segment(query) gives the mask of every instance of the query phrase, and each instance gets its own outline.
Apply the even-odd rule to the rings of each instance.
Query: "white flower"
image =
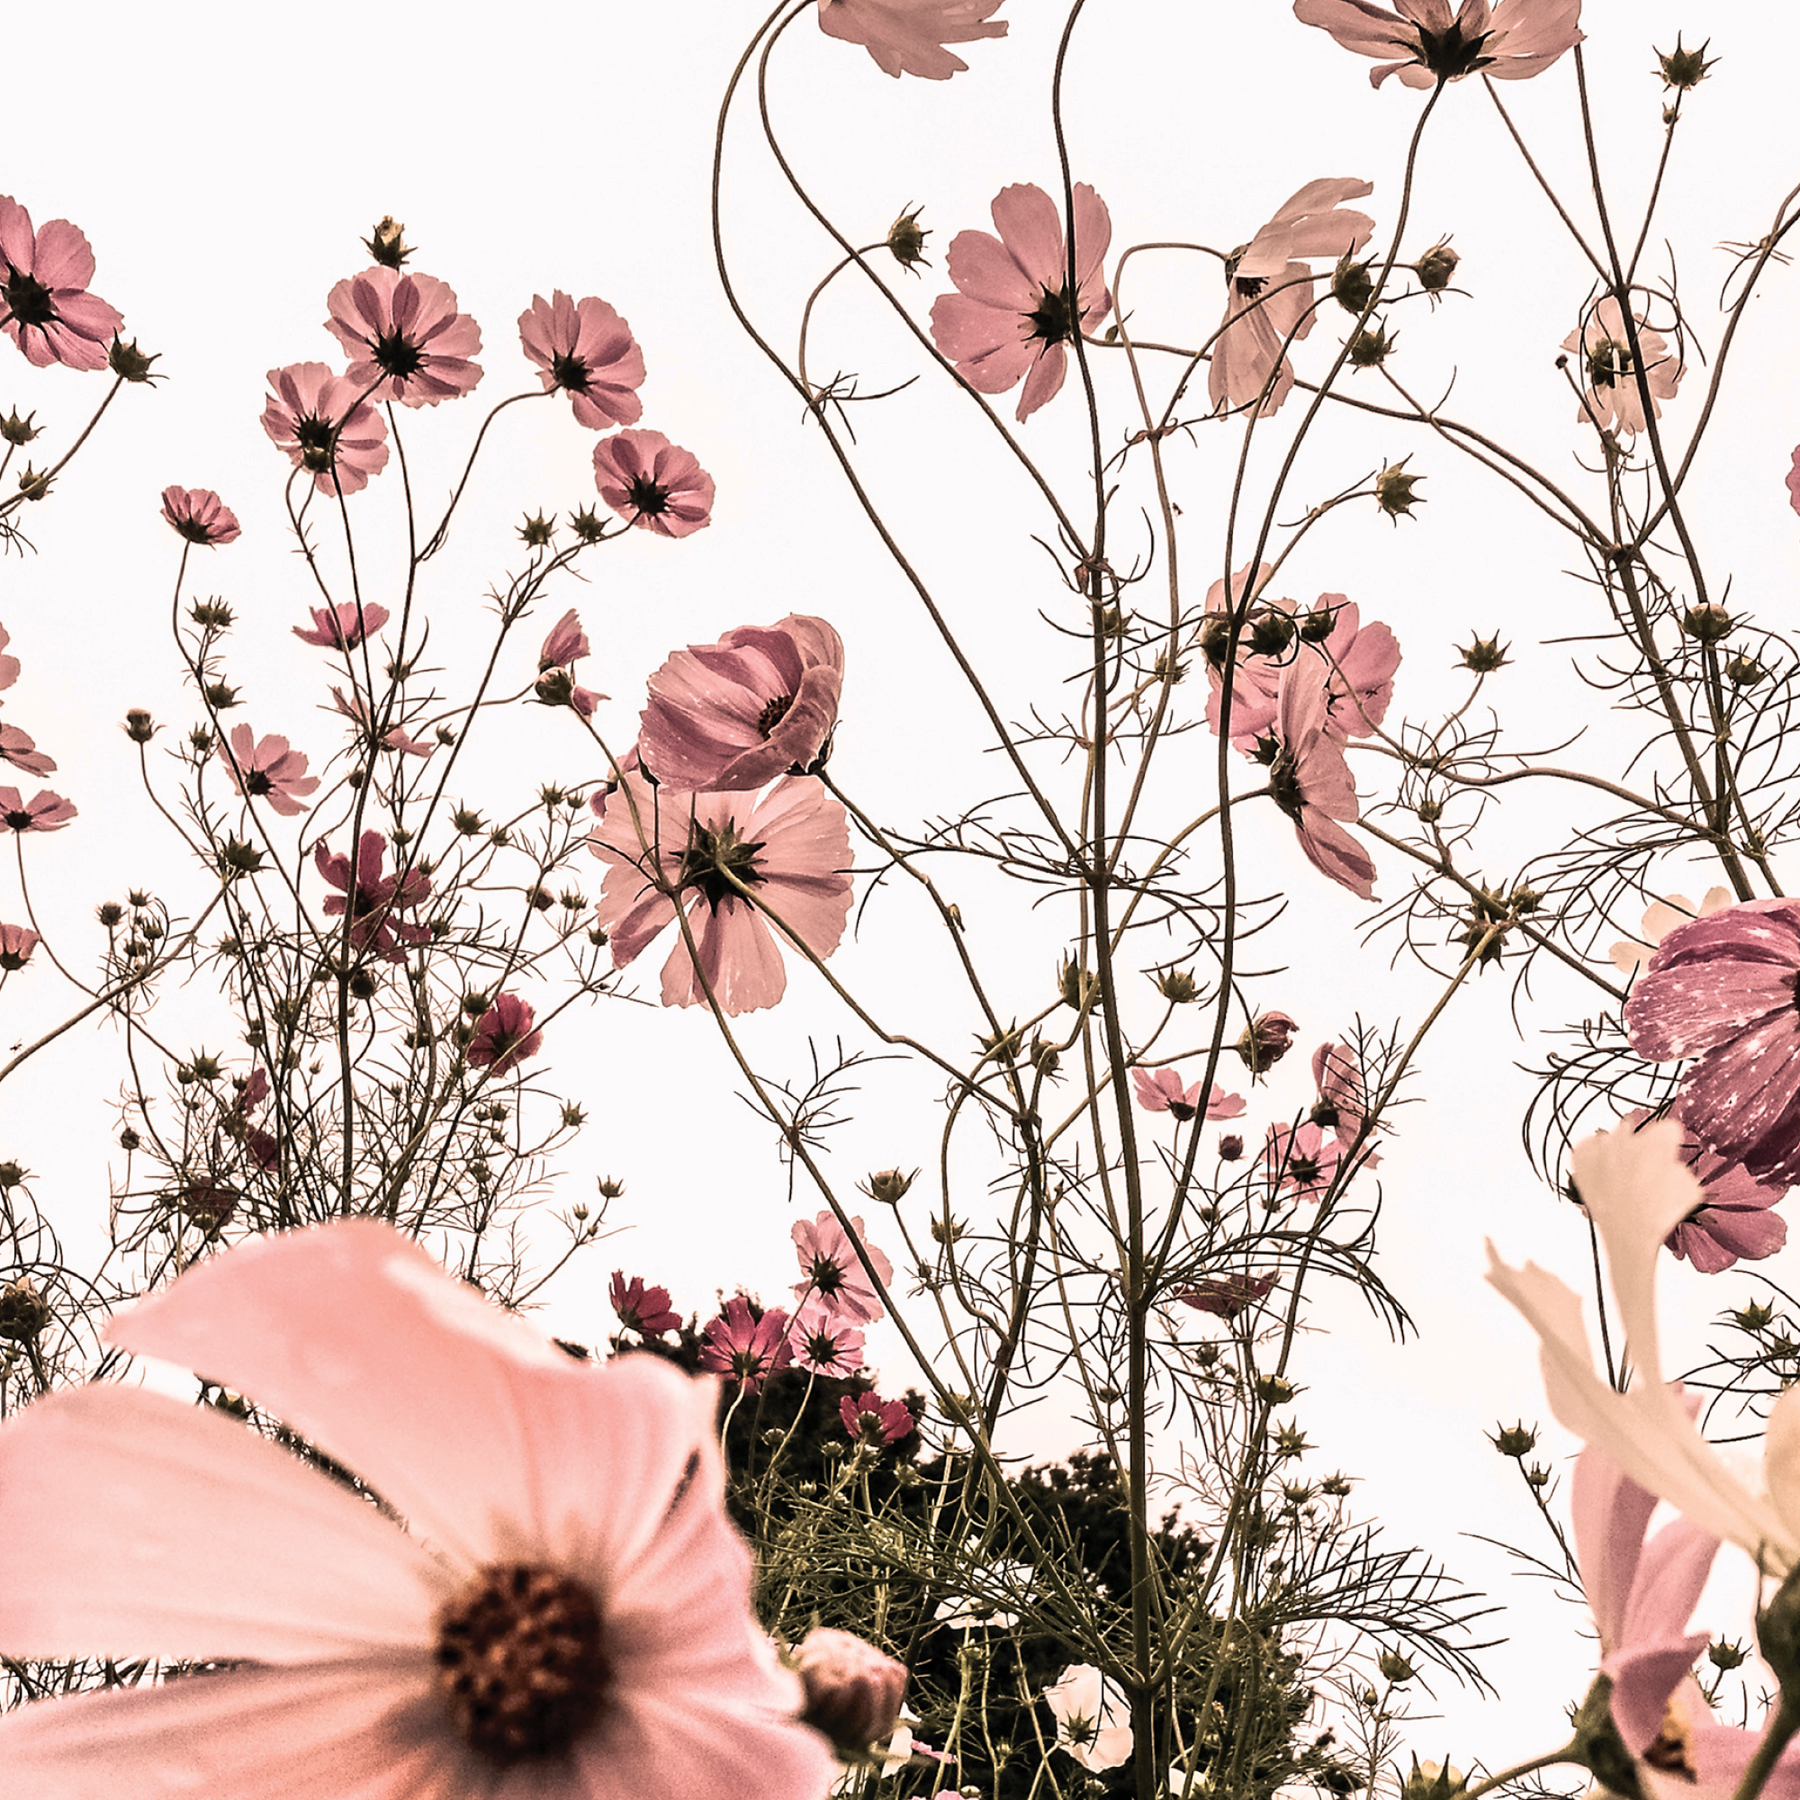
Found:
[[[982,1592],[967,1592],[948,1596],[935,1609],[934,1618],[947,1626],[965,1631],[980,1629],[1010,1629],[1018,1624],[1018,1613],[1000,1608]],[[1027,1596],[1031,1588],[1033,1573],[1030,1565],[1008,1559],[1001,1559],[991,1564],[982,1566],[974,1584],[990,1592],[997,1590],[1009,1598]]]
[[[1057,1746],[1069,1753],[1085,1770],[1094,1771],[1117,1766],[1132,1757],[1134,1737],[1124,1696],[1091,1665],[1076,1665],[1069,1667],[1043,1695],[1058,1723]]]

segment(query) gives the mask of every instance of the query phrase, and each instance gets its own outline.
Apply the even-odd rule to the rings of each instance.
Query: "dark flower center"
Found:
[[[191,516],[179,521],[175,527],[179,535],[188,541],[200,545],[209,545],[213,540],[212,532],[208,525]]]
[[[1178,1122],[1186,1122],[1196,1116],[1196,1107],[1181,1100],[1170,1100],[1167,1109],[1172,1117]]]
[[[424,359],[423,348],[396,329],[376,338],[372,348],[375,362],[389,376],[403,379],[417,373]]]
[[[504,1770],[525,1761],[562,1757],[599,1716],[612,1681],[598,1605],[588,1588],[552,1571],[516,1564],[485,1567],[470,1586],[440,1613],[435,1654],[437,1687],[461,1736],[476,1753]]]
[[[769,700],[759,714],[756,724],[761,737],[766,740],[771,737],[775,728],[791,709],[794,699],[793,695],[781,695]]]
[[[302,453],[302,467],[314,473],[331,468],[334,460],[334,429],[331,421],[315,413],[308,413],[296,418],[294,426],[295,441]]]
[[[1419,61],[1442,80],[1457,78],[1492,64],[1495,59],[1482,54],[1490,33],[1481,32],[1465,40],[1460,24],[1454,23],[1447,29],[1438,33],[1417,26],[1421,47]]]
[[[1310,1186],[1318,1181],[1321,1171],[1319,1162],[1315,1158],[1297,1154],[1290,1157],[1287,1170],[1288,1177],[1295,1184],[1301,1186]]]
[[[586,360],[571,353],[562,353],[553,357],[550,370],[553,380],[559,388],[586,393],[590,378],[590,369]]]
[[[1324,1128],[1333,1129],[1337,1127],[1340,1121],[1340,1113],[1336,1105],[1322,1098],[1311,1108],[1310,1117],[1312,1122]]]
[[[1270,768],[1269,775],[1271,792],[1277,806],[1292,819],[1298,822],[1303,814],[1305,802],[1299,779],[1298,763],[1292,753],[1284,749],[1278,753]]]
[[[667,511],[669,500],[668,490],[648,475],[640,474],[633,478],[628,491],[629,502],[638,513],[655,516]]]
[[[738,884],[749,887],[764,879],[754,863],[756,855],[764,846],[761,842],[745,843],[737,837],[734,820],[721,825],[716,832],[696,822],[692,825],[689,843],[683,853],[678,879],[678,887],[698,887],[714,910],[724,899],[741,898]]]
[[[30,275],[14,269],[8,264],[8,277],[3,290],[6,305],[15,322],[23,326],[45,327],[59,319],[49,288]]]
[[[1074,310],[1066,284],[1058,289],[1042,288],[1037,308],[1026,316],[1031,325],[1031,336],[1049,345],[1070,340],[1074,335]]]
[[[1610,387],[1623,381],[1630,373],[1631,363],[1628,346],[1608,338],[1594,345],[1587,355],[1587,368],[1590,385],[1595,388]]]
[[[838,1262],[821,1253],[814,1258],[808,1272],[814,1288],[819,1294],[828,1297],[838,1293],[845,1283],[846,1273]]]
[[[243,770],[243,789],[246,794],[254,796],[265,796],[273,791],[273,784],[266,772],[259,769]]]
[[[808,1359],[814,1362],[824,1364],[835,1362],[838,1356],[838,1347],[835,1338],[828,1333],[821,1331],[810,1336],[806,1341],[806,1352]]]
[[[9,811],[4,816],[4,823],[14,831],[22,832],[32,828],[33,822],[31,814],[26,811]]]
[[[753,1346],[734,1350],[731,1361],[732,1372],[741,1381],[757,1380],[763,1375],[766,1359],[764,1353]]]
[[[1267,278],[1259,276],[1237,277],[1231,278],[1231,285],[1235,293],[1242,298],[1251,299],[1260,296],[1267,284]]]

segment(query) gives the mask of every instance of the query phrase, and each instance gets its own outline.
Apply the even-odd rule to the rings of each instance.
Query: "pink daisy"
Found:
[[[122,324],[122,314],[87,289],[96,265],[85,235],[67,220],[52,220],[35,232],[28,211],[9,197],[0,195],[0,326],[34,366],[45,367],[58,363],[81,370],[100,370],[108,365],[110,343]]]
[[[1450,0],[1395,0],[1396,12],[1363,0],[1295,0],[1294,13],[1301,22],[1326,29],[1338,44],[1356,54],[1390,59],[1371,71],[1371,84],[1378,88],[1396,72],[1404,85],[1424,90],[1477,73],[1496,79],[1524,79],[1538,74],[1584,37],[1578,26],[1582,0],[1499,0],[1491,9],[1486,0],[1464,0],[1453,13]]]
[[[162,495],[162,516],[189,543],[210,547],[231,543],[240,535],[240,528],[235,515],[212,490],[190,490],[173,485],[164,489]]]
[[[632,524],[672,538],[685,537],[709,524],[715,493],[714,479],[703,470],[691,452],[674,445],[661,432],[626,429],[596,443],[593,458],[598,491],[609,506]]]
[[[273,812],[288,818],[307,810],[303,800],[318,790],[320,779],[307,775],[308,759],[304,754],[292,750],[286,737],[274,734],[258,740],[249,724],[239,724],[231,730],[229,754],[224,741],[217,742],[217,753],[226,766],[235,788],[247,798],[265,798]]]
[[[897,1443],[913,1432],[916,1423],[910,1410],[902,1399],[883,1400],[877,1392],[871,1390],[854,1396],[846,1395],[840,1401],[840,1416],[849,1435],[854,1441],[880,1447]]]
[[[677,904],[691,921],[701,968],[723,1011],[732,1014],[774,1005],[785,993],[786,971],[772,923],[740,894],[737,883],[752,890],[815,957],[829,958],[840,940],[852,898],[847,817],[841,804],[814,779],[785,777],[760,796],[734,793],[664,794],[635,768],[605,801],[601,818],[590,834],[590,849],[608,864],[596,921],[610,935],[615,968],[627,967],[674,919]],[[662,1004],[685,1006],[704,1003],[706,996],[684,942],[676,941],[663,970]],[[645,870],[654,870],[675,897],[653,883]]]
[[[1293,820],[1301,850],[1316,868],[1366,901],[1373,898],[1374,865],[1358,842],[1342,826],[1359,818],[1359,806],[1344,751],[1327,732],[1326,670],[1318,658],[1304,655],[1284,669],[1280,679],[1270,784],[1277,805]]]
[[[1229,1276],[1203,1279],[1190,1288],[1176,1292],[1172,1297],[1199,1311],[1231,1322],[1249,1307],[1265,1299],[1275,1286],[1277,1277],[1273,1274],[1259,1275],[1234,1274]]]
[[[26,966],[41,939],[35,931],[16,925],[0,924],[0,972],[15,972]]]
[[[635,423],[643,411],[636,390],[645,378],[644,358],[626,323],[607,302],[589,296],[575,302],[558,289],[549,303],[537,295],[518,321],[523,351],[540,366],[543,390],[568,392],[577,423],[597,431]]]
[[[470,392],[481,378],[482,368],[470,359],[482,348],[479,328],[471,316],[458,312],[454,290],[436,278],[379,265],[334,285],[328,298],[327,328],[338,340],[351,360],[345,378],[375,401],[392,400],[415,408]]]
[[[1199,1083],[1184,1087],[1177,1071],[1170,1065],[1153,1070],[1134,1067],[1131,1072],[1139,1106],[1150,1112],[1166,1111],[1180,1123],[1195,1118],[1199,1108]],[[1246,1108],[1241,1096],[1226,1093],[1222,1086],[1213,1084],[1205,1109],[1207,1120],[1222,1120],[1240,1116]]]
[[[540,672],[556,668],[568,668],[576,661],[589,655],[591,647],[575,609],[570,609],[547,635],[540,650],[539,665]]]
[[[1392,700],[1395,674],[1403,657],[1391,628],[1379,621],[1361,625],[1359,608],[1340,594],[1320,594],[1312,616],[1329,615],[1335,622],[1313,652],[1327,664],[1327,731],[1342,739],[1371,736],[1382,722]]]
[[[581,1365],[440,1269],[424,1251],[384,1224],[356,1219],[255,1241],[204,1261],[106,1327],[113,1345],[224,1379],[380,1492],[390,1514],[219,1412],[133,1386],[95,1384],[48,1395],[0,1430],[0,1649],[15,1657],[152,1656],[243,1664],[214,1674],[31,1703],[0,1718],[0,1759],[24,1789],[80,1800],[130,1793],[163,1800],[200,1791],[221,1800],[328,1794],[468,1800],[528,1791],[540,1800],[636,1800],[650,1792],[723,1800],[752,1788],[774,1800],[815,1800],[833,1770],[825,1740],[797,1723],[802,1684],[780,1666],[750,1607],[751,1556],[723,1512],[724,1474],[712,1425],[717,1388],[648,1355]]]
[[[638,744],[645,763],[670,791],[757,789],[780,774],[806,772],[825,752],[837,720],[845,653],[840,635],[823,619],[791,614],[770,628],[739,627],[714,644],[677,651],[650,677]]]
[[[766,1380],[790,1366],[794,1354],[786,1336],[788,1316],[781,1308],[768,1309],[755,1318],[746,1299],[741,1294],[726,1302],[720,1315],[706,1326],[699,1355],[702,1366],[736,1381],[741,1395],[754,1395]]]
[[[367,402],[358,386],[321,363],[306,362],[268,372],[272,389],[261,421],[267,434],[295,465],[313,474],[318,491],[328,496],[357,492],[388,462],[387,425],[378,410]]]
[[[849,1235],[830,1211],[822,1211],[812,1222],[798,1221],[791,1229],[803,1278],[793,1286],[803,1305],[815,1298],[834,1312],[862,1323],[873,1323],[884,1316],[883,1306]],[[862,1218],[853,1215],[850,1225],[884,1287],[892,1284],[893,1267],[884,1253],[867,1241]]]
[[[1265,1147],[1265,1167],[1272,1190],[1291,1189],[1298,1199],[1320,1200],[1336,1175],[1343,1149],[1335,1137],[1326,1137],[1317,1124],[1305,1123],[1296,1128],[1269,1127]]]
[[[1581,330],[1563,340],[1562,350],[1580,356],[1586,384],[1576,416],[1578,421],[1630,435],[1645,429],[1646,420],[1622,310],[1610,294],[1594,306]],[[1685,367],[1670,353],[1665,339],[1634,313],[1633,320],[1643,361],[1653,416],[1661,417],[1661,401],[1674,398]]]
[[[295,627],[292,632],[303,642],[319,647],[348,651],[357,648],[367,636],[380,631],[390,619],[388,610],[376,603],[347,602],[328,608],[312,608],[313,625],[311,629]]]
[[[1678,1259],[1689,1260],[1700,1273],[1718,1273],[1742,1260],[1764,1260],[1784,1247],[1787,1236],[1786,1221],[1770,1210],[1784,1198],[1786,1186],[1760,1184],[1742,1166],[1709,1150],[1690,1134],[1685,1135],[1678,1154],[1702,1187],[1702,1201],[1667,1235],[1666,1246]],[[1639,1107],[1624,1115],[1621,1124],[1639,1129],[1656,1116]],[[1680,1122],[1679,1105],[1669,1114]]]
[[[1309,183],[1286,200],[1267,224],[1224,263],[1228,298],[1224,324],[1210,351],[1209,394],[1215,410],[1257,407],[1259,416],[1269,416],[1281,406],[1293,386],[1294,372],[1284,353],[1287,340],[1306,338],[1314,324],[1314,285],[1307,259],[1329,257],[1335,260],[1360,248],[1374,229],[1370,216],[1343,207],[1342,202],[1372,193],[1372,184],[1351,178],[1324,178]]]
[[[34,739],[21,728],[0,723],[0,759],[12,764],[28,774],[39,776],[54,772],[58,769],[56,762],[46,754],[38,751]]]
[[[1111,234],[1109,211],[1091,186],[1076,183],[1073,190],[1077,266],[1076,303],[1068,293],[1068,258],[1060,212],[1048,194],[1032,183],[1004,187],[990,210],[999,236],[974,229],[957,234],[950,245],[946,269],[959,292],[938,297],[931,310],[931,332],[938,349],[978,393],[1001,394],[1024,381],[1015,416],[1020,422],[1056,395],[1066,377],[1065,347],[1077,329],[1090,333],[1112,308],[1101,273]]]
[[[855,1375],[862,1366],[865,1346],[864,1334],[850,1318],[837,1311],[816,1294],[802,1303],[788,1328],[788,1338],[796,1366],[809,1373],[843,1380]]]
[[[644,1337],[657,1337],[680,1326],[680,1316],[671,1309],[669,1291],[661,1286],[646,1286],[642,1278],[633,1276],[627,1284],[623,1271],[615,1271],[611,1278],[609,1295],[612,1306],[624,1327]]]
[[[530,1005],[512,994],[502,993],[478,1020],[474,1036],[465,1053],[470,1066],[489,1068],[495,1077],[506,1074],[541,1051],[543,1032],[535,1027],[534,1013]]]
[[[347,856],[331,854],[322,838],[315,848],[315,864],[322,877],[341,892],[327,897],[322,908],[327,917],[351,916],[350,942],[361,953],[375,952],[389,962],[403,961],[404,953],[399,944],[416,945],[431,941],[428,928],[398,919],[399,910],[421,906],[430,896],[430,879],[422,869],[410,868],[402,877],[381,875],[387,840],[380,831],[364,831],[359,842],[354,880]]]
[[[47,790],[39,790],[27,805],[17,788],[0,786],[0,824],[17,833],[62,829],[78,814],[74,804]]]
[[[819,24],[826,35],[865,47],[883,72],[897,79],[902,73],[943,81],[969,66],[944,46],[1007,35],[1008,23],[991,19],[1004,0],[819,0]]]

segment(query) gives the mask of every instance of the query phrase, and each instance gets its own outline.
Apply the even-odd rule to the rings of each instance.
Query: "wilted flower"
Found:
[[[108,346],[123,321],[119,311],[86,290],[94,275],[95,261],[84,234],[67,220],[52,220],[34,232],[29,212],[10,197],[0,196],[0,327],[36,367],[59,363],[81,370],[100,370],[108,365]]]
[[[241,533],[235,514],[221,502],[216,492],[204,489],[190,490],[172,485],[162,491],[162,514],[166,521],[188,542],[198,545],[212,547],[233,542]]]
[[[380,265],[338,283],[330,290],[326,326],[350,357],[345,377],[359,393],[367,390],[371,401],[392,400],[413,408],[464,395],[479,382],[483,369],[470,359],[482,348],[479,328],[471,316],[458,312],[455,293],[446,283],[428,275],[403,273],[395,267]]]
[[[636,390],[645,378],[644,359],[626,323],[609,303],[591,296],[575,301],[558,289],[549,303],[538,295],[518,320],[521,342],[527,356],[538,365],[544,390],[568,392],[576,422],[594,431],[637,422],[643,409]]]
[[[597,489],[608,505],[633,525],[669,537],[685,537],[709,524],[716,485],[691,452],[672,444],[664,434],[647,430],[624,430],[604,439],[595,446],[593,457]]]
[[[897,79],[902,73],[942,81],[969,66],[944,46],[1007,35],[1008,22],[990,20],[1003,0],[819,0],[819,25],[827,35],[865,47],[883,72]]]
[[[1288,1052],[1293,1034],[1297,1028],[1296,1022],[1283,1012],[1273,1011],[1255,1015],[1234,1046],[1238,1054],[1253,1075],[1262,1075]]]

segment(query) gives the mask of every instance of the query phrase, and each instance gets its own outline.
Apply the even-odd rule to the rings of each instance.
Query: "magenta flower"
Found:
[[[308,760],[304,754],[292,750],[286,737],[274,734],[258,740],[249,724],[239,724],[231,730],[229,754],[224,741],[217,742],[217,753],[226,766],[235,788],[247,798],[265,798],[273,812],[290,818],[307,810],[303,800],[318,790],[320,780],[307,774]]]
[[[17,681],[22,666],[18,659],[9,655],[0,654],[0,691],[10,687]],[[0,652],[3,652],[11,640],[4,627],[0,625]]]
[[[381,630],[389,620],[389,611],[376,603],[347,602],[332,607],[311,609],[314,623],[311,630],[295,627],[292,631],[301,641],[319,647],[348,651],[357,648],[367,636]]]
[[[74,804],[47,790],[39,790],[27,805],[17,788],[0,786],[0,824],[17,833],[62,829],[78,814]]]
[[[1150,1112],[1166,1111],[1180,1123],[1193,1119],[1199,1110],[1199,1083],[1183,1088],[1179,1074],[1171,1065],[1153,1070],[1134,1067],[1131,1071],[1139,1106]],[[1223,1120],[1239,1116],[1246,1110],[1242,1096],[1229,1094],[1218,1084],[1213,1084],[1204,1112],[1208,1120]]]
[[[1683,1124],[1689,1133],[1721,1157],[1740,1164],[1760,1184],[1789,1186],[1800,1180],[1800,1008],[1796,1004],[1796,982],[1800,977],[1800,900],[1748,901],[1670,930],[1634,987],[1623,1014],[1632,1047],[1651,1061],[1697,1058],[1681,1080],[1679,1098]]]
[[[1343,201],[1371,194],[1372,184],[1351,178],[1324,178],[1309,183],[1290,197],[1252,239],[1225,261],[1228,302],[1224,322],[1211,350],[1209,393],[1215,411],[1256,407],[1260,417],[1275,413],[1291,390],[1295,374],[1284,352],[1288,339],[1305,339],[1314,325],[1314,283],[1307,259],[1329,257],[1336,260],[1361,248],[1374,228],[1370,216],[1342,207]]]
[[[1196,1310],[1231,1322],[1250,1306],[1266,1298],[1276,1285],[1277,1276],[1270,1274],[1257,1276],[1240,1274],[1202,1279],[1190,1288],[1174,1292],[1171,1296]]]
[[[583,426],[598,431],[637,422],[643,409],[636,391],[645,378],[644,358],[626,323],[607,302],[590,296],[574,302],[559,289],[550,303],[537,295],[518,321],[523,350],[540,368],[544,391],[562,390],[570,395],[575,419]]]
[[[847,919],[852,896],[847,815],[816,779],[785,777],[761,796],[706,792],[682,795],[662,793],[634,768],[610,796],[590,837],[591,850],[608,864],[596,922],[610,934],[615,968],[627,966],[674,920],[678,905],[690,921],[704,980],[727,1015],[774,1005],[785,993],[786,971],[771,923],[742,893],[747,887],[779,920],[782,933],[822,960],[835,951]],[[707,997],[685,943],[677,940],[663,969],[662,1004],[685,1006],[703,1003]]]
[[[0,759],[11,763],[28,774],[39,776],[57,771],[57,763],[46,754],[38,751],[34,739],[21,728],[0,723]]]
[[[235,1664],[216,1675],[30,1703],[0,1719],[0,1758],[26,1791],[63,1795],[423,1794],[458,1800],[529,1791],[538,1800],[616,1800],[656,1793],[720,1800],[752,1790],[770,1800],[816,1800],[834,1768],[825,1740],[797,1722],[803,1685],[779,1664],[750,1607],[751,1556],[724,1512],[724,1473],[712,1424],[718,1389],[650,1355],[582,1365],[442,1269],[389,1226],[356,1219],[264,1238],[205,1260],[107,1326],[113,1345],[221,1378],[370,1483],[393,1510],[379,1510],[221,1413],[133,1386],[99,1383],[49,1395],[0,1428],[0,1646],[9,1657],[162,1656]]]
[[[354,382],[335,374],[323,363],[304,362],[268,372],[272,389],[261,421],[268,436],[287,454],[294,465],[313,474],[319,492],[328,496],[357,492],[388,462],[387,423]]]
[[[380,831],[364,831],[359,842],[354,880],[347,856],[330,854],[322,838],[315,848],[315,864],[322,877],[341,892],[327,897],[322,908],[327,917],[350,916],[350,942],[360,953],[374,952],[390,963],[404,960],[400,944],[417,945],[431,941],[428,928],[398,919],[399,911],[422,905],[430,896],[430,880],[423,870],[411,868],[402,876],[381,875],[387,840]]]
[[[1311,1122],[1334,1132],[1341,1151],[1347,1153],[1362,1132],[1367,1115],[1367,1100],[1360,1070],[1360,1060],[1354,1048],[1346,1043],[1320,1045],[1313,1055],[1312,1070],[1318,1095],[1309,1115]],[[1369,1149],[1366,1139],[1360,1164],[1373,1168],[1382,1158]]]
[[[1699,1182],[1703,1193],[1697,1206],[1670,1231],[1664,1243],[1677,1258],[1691,1261],[1699,1273],[1718,1273],[1742,1260],[1764,1260],[1784,1247],[1787,1236],[1786,1221],[1770,1210],[1784,1198],[1785,1186],[1760,1184],[1741,1166],[1707,1149],[1690,1134],[1685,1134],[1679,1153],[1683,1163]],[[1645,1108],[1636,1108],[1624,1115],[1620,1125],[1638,1129],[1656,1117]],[[1681,1123],[1679,1103],[1669,1114]]]
[[[801,1304],[787,1331],[796,1366],[810,1373],[844,1380],[856,1374],[862,1365],[865,1346],[864,1334],[852,1319],[833,1308],[816,1293]]]
[[[969,67],[945,46],[1005,35],[1009,24],[991,19],[1004,0],[819,0],[819,26],[829,36],[865,47],[883,72],[897,79],[902,73],[942,81]]]
[[[336,284],[329,293],[326,326],[351,358],[345,378],[375,401],[392,400],[411,407],[430,405],[468,393],[479,382],[483,369],[470,359],[482,348],[479,328],[471,316],[458,312],[454,290],[436,278],[379,265]]]
[[[26,966],[41,938],[35,931],[16,925],[0,924],[0,972],[15,972]]]
[[[215,491],[202,489],[190,490],[173,485],[164,489],[161,497],[163,517],[184,539],[193,544],[212,547],[233,542],[240,534],[240,528],[234,513],[222,503]]]
[[[804,1279],[793,1286],[803,1305],[815,1297],[833,1312],[862,1323],[872,1323],[884,1316],[882,1303],[848,1233],[830,1211],[822,1211],[814,1221],[796,1221],[791,1232]],[[868,1242],[861,1216],[852,1216],[850,1226],[884,1287],[892,1283],[893,1267],[886,1254]]]
[[[1296,1198],[1315,1201],[1321,1198],[1335,1177],[1343,1150],[1336,1137],[1327,1137],[1318,1125],[1308,1122],[1296,1128],[1269,1126],[1265,1146],[1265,1166],[1271,1190],[1291,1189]]]
[[[1576,414],[1577,422],[1630,435],[1645,429],[1646,420],[1629,339],[1618,301],[1608,294],[1591,310],[1582,329],[1563,340],[1562,349],[1578,356],[1587,382]],[[1653,416],[1661,417],[1661,401],[1674,398],[1685,366],[1670,353],[1665,339],[1633,314]]]
[[[680,1316],[671,1308],[669,1291],[661,1286],[646,1286],[641,1277],[633,1276],[627,1284],[623,1271],[615,1271],[611,1278],[609,1294],[613,1309],[626,1329],[635,1331],[644,1337],[659,1337],[665,1332],[680,1327]]]
[[[1270,785],[1277,805],[1293,820],[1301,849],[1313,866],[1366,901],[1373,898],[1374,865],[1360,845],[1342,826],[1359,818],[1358,802],[1343,749],[1328,733],[1326,670],[1318,657],[1299,657],[1281,673],[1275,736],[1276,754],[1270,769]]]
[[[1295,0],[1294,13],[1301,22],[1326,29],[1339,45],[1357,54],[1390,59],[1371,71],[1371,84],[1377,88],[1396,72],[1404,85],[1423,90],[1476,73],[1496,79],[1527,79],[1548,67],[1585,36],[1578,28],[1581,0],[1499,0],[1491,9],[1486,0],[1464,0],[1453,13],[1450,0],[1395,0],[1396,12],[1363,0]]]
[[[847,1432],[853,1440],[876,1447],[897,1443],[914,1431],[916,1422],[903,1400],[883,1400],[874,1390],[853,1396],[847,1394],[841,1399],[839,1411]]]
[[[990,210],[999,236],[974,229],[959,233],[950,244],[946,269],[959,292],[938,297],[931,310],[931,332],[938,349],[977,392],[1000,395],[1024,380],[1015,416],[1020,422],[1056,395],[1066,378],[1066,345],[1078,329],[1089,333],[1111,310],[1111,299],[1101,275],[1111,233],[1109,211],[1091,186],[1076,183],[1073,192],[1077,262],[1076,301],[1072,305],[1068,289],[1068,259],[1060,211],[1048,194],[1032,183],[1003,188]]]
[[[52,220],[35,232],[28,211],[10,197],[0,196],[0,326],[34,366],[45,367],[58,363],[81,370],[98,370],[107,367],[110,343],[122,324],[122,314],[87,289],[96,265],[85,235],[67,220]]]
[[[596,443],[593,456],[598,491],[609,506],[632,524],[671,538],[685,537],[709,524],[716,486],[691,452],[673,445],[663,434],[648,430],[625,430]]]
[[[638,745],[648,767],[669,791],[735,791],[759,788],[780,774],[807,772],[825,752],[837,720],[845,651],[838,633],[822,619],[791,614],[770,628],[739,627],[711,646],[692,646],[671,656],[650,678]]]
[[[792,1349],[786,1337],[788,1314],[777,1307],[754,1316],[746,1299],[740,1294],[726,1302],[720,1315],[706,1326],[698,1357],[703,1367],[736,1381],[741,1395],[754,1395],[769,1378],[787,1368],[792,1362]]]
[[[494,1078],[504,1075],[541,1051],[543,1032],[535,1027],[534,1013],[530,1005],[511,993],[502,993],[480,1017],[465,1054],[470,1066],[489,1068]]]
[[[555,668],[569,668],[576,660],[590,655],[590,644],[582,628],[577,611],[571,608],[549,633],[540,649],[539,666],[540,673]]]

